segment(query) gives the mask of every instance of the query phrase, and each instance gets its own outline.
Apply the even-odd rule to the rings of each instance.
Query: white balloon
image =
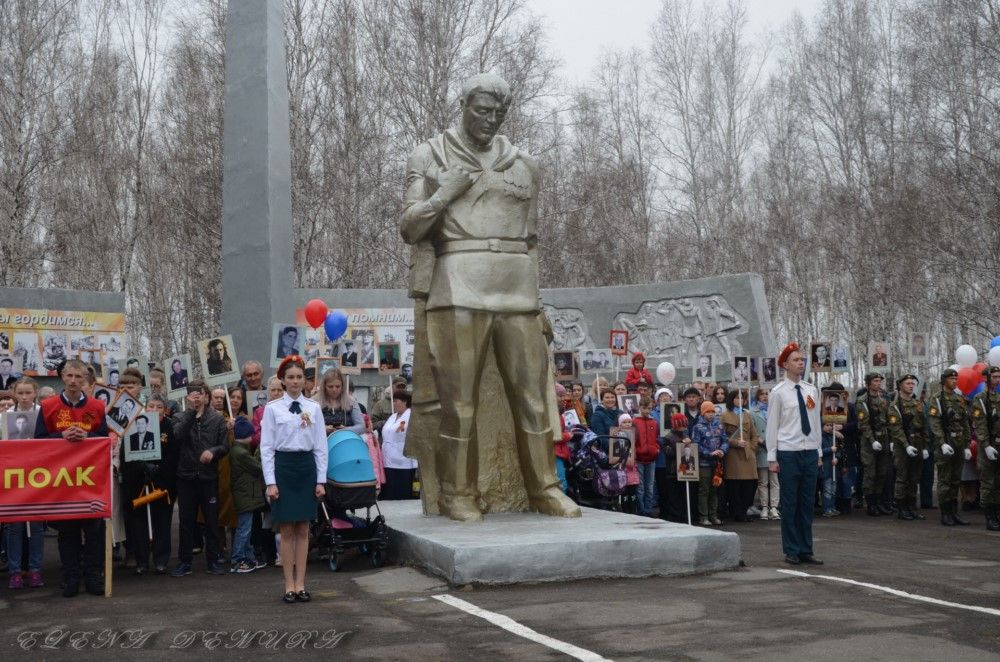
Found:
[[[958,347],[955,352],[955,360],[958,365],[964,368],[974,366],[978,359],[978,354],[972,346],[966,344]]]
[[[668,362],[661,362],[656,369],[656,376],[659,382],[665,385],[668,385],[672,383],[676,375],[676,370],[672,363]]]
[[[987,356],[987,360],[991,366],[1000,366],[1000,346],[997,346],[990,349]]]
[[[950,371],[951,370],[957,371],[961,369],[961,366],[956,363],[949,366]]]

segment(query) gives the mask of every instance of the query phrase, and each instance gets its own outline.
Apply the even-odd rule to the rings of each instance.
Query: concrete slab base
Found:
[[[694,574],[736,568],[741,560],[740,538],[734,533],[706,529],[637,516],[585,508],[581,518],[556,518],[533,513],[508,513],[488,514],[482,523],[460,523],[441,517],[423,516],[419,500],[379,502],[391,532],[390,559],[414,565],[444,578],[451,584],[504,584],[607,577],[634,577]]]

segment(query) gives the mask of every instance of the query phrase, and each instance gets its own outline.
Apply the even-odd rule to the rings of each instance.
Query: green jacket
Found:
[[[992,446],[1000,448],[1000,394],[985,391],[975,397],[971,405],[973,422],[975,426],[979,454],[983,454],[987,447]]]
[[[889,407],[888,426],[890,438],[897,448],[905,451],[905,447],[911,445],[920,450],[928,449],[928,443],[923,402],[915,397],[907,400],[897,396]]]
[[[857,398],[856,409],[861,440],[861,450],[875,452],[870,445],[877,440],[882,446],[880,453],[886,454],[890,453],[890,438],[888,433],[889,411],[889,403],[882,397],[873,397],[867,391]]]
[[[259,452],[251,451],[248,444],[235,442],[229,452],[230,466],[230,488],[234,504],[234,508],[237,513],[251,512],[266,505],[264,493],[263,474]]]
[[[970,429],[967,405],[964,398],[954,393],[949,393],[942,390],[939,396],[930,401],[928,409],[929,422],[931,430],[940,445],[946,443],[957,451],[966,449],[970,442]]]

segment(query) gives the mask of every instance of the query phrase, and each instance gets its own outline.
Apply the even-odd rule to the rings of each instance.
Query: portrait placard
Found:
[[[142,385],[145,389],[148,385],[149,359],[144,357],[131,356],[126,359],[125,365],[125,369],[131,368],[139,371],[141,375]]]
[[[2,433],[2,439],[9,440],[16,440],[31,439],[35,438],[35,428],[37,420],[38,410],[23,411],[9,410],[3,413],[0,422],[0,433]]]
[[[832,352],[832,373],[843,373],[849,371],[851,362],[849,346],[845,343],[838,343],[833,345]]]
[[[624,429],[617,427],[610,427],[609,431],[610,440],[609,438],[608,465],[614,465],[621,461],[616,449],[616,441],[624,446],[627,456],[625,466],[635,466],[635,428]]]
[[[716,377],[714,363],[714,356],[711,354],[702,354],[697,356],[693,370],[693,380],[711,380]]]
[[[868,365],[871,370],[879,372],[884,375],[888,371],[891,364],[891,355],[889,342],[884,341],[870,341],[868,345]]]
[[[698,447],[695,443],[687,444],[678,441],[675,445],[675,456],[677,480],[682,481],[696,482],[699,478],[698,455]]]
[[[663,403],[659,404],[660,418],[660,426],[659,435],[663,437],[667,436],[671,430],[671,419],[674,413],[682,413],[681,404],[677,402],[672,402],[668,403]]]
[[[117,394],[116,390],[100,384],[95,387],[93,394],[94,398],[103,401],[105,412],[109,409]]]
[[[751,380],[750,361],[748,356],[734,356],[732,360],[732,381],[742,385],[748,384]]]
[[[197,345],[200,358],[202,371],[206,384],[210,386],[217,386],[224,385],[229,382],[236,382],[240,379],[239,366],[232,335],[223,335],[199,341]]]
[[[847,423],[848,411],[848,402],[849,398],[847,390],[827,390],[823,389],[821,393],[821,400],[822,404],[821,413],[822,424],[844,425]]]
[[[258,409],[265,406],[268,402],[268,391],[263,389],[259,390],[251,390],[246,392],[247,407],[251,418],[256,414]]]
[[[320,356],[316,362],[316,370],[317,384],[321,381],[323,376],[331,369],[340,369],[340,359],[338,358]]]
[[[569,429],[575,426],[581,425],[580,419],[575,409],[567,409],[562,415],[563,429]]]
[[[109,428],[117,433],[119,437],[123,437],[126,429],[128,429],[134,418],[140,414],[142,408],[139,402],[122,390],[118,392],[106,414],[106,421]]]
[[[810,346],[810,353],[809,370],[813,373],[827,373],[831,372],[832,365],[831,358],[831,343],[827,341],[813,341]]]
[[[598,349],[588,349],[580,350],[581,360],[581,367],[583,372],[603,372],[612,370],[612,353],[610,348],[602,348]]]
[[[376,348],[377,342],[376,330],[372,327],[363,327],[361,328],[352,329],[350,333],[356,355],[355,363],[358,368],[363,369],[378,369],[377,361],[378,359]],[[348,362],[342,358],[342,366],[347,366]]]
[[[380,374],[392,375],[399,374],[401,365],[400,360],[401,343],[392,341],[394,342],[380,342],[378,345],[378,366]]]
[[[928,340],[930,336],[928,332],[924,331],[910,331],[908,334],[907,344],[908,352],[908,362],[916,364],[926,364],[928,361]]]
[[[611,329],[609,336],[609,342],[611,354],[615,356],[619,356],[623,357],[628,355],[629,334],[627,330],[619,329]]]
[[[183,398],[186,394],[186,388],[189,382],[192,371],[190,354],[182,354],[166,358],[163,363],[167,374],[168,397],[172,399]]]
[[[618,408],[623,412],[634,418],[639,415],[639,406],[640,396],[637,394],[627,394],[617,396]]]
[[[161,447],[160,420],[157,414],[143,412],[136,416],[129,426],[123,439],[125,459],[126,462],[139,461],[159,461],[161,457]]]
[[[777,357],[760,357],[759,360],[760,364],[761,382],[767,384],[776,383],[778,379]]]
[[[289,356],[302,356],[306,337],[306,327],[285,323],[275,323],[272,329],[272,336],[270,366],[277,367],[283,359]]]
[[[563,350],[553,352],[553,362],[555,370],[555,376],[557,381],[564,381],[577,379],[578,373],[577,353],[575,351]]]

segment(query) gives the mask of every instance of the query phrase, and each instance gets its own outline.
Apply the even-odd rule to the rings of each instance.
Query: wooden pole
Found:
[[[113,518],[104,519],[105,527],[105,551],[104,568],[105,572],[104,595],[109,598],[112,596],[113,553],[113,547],[114,543],[113,536]]]

